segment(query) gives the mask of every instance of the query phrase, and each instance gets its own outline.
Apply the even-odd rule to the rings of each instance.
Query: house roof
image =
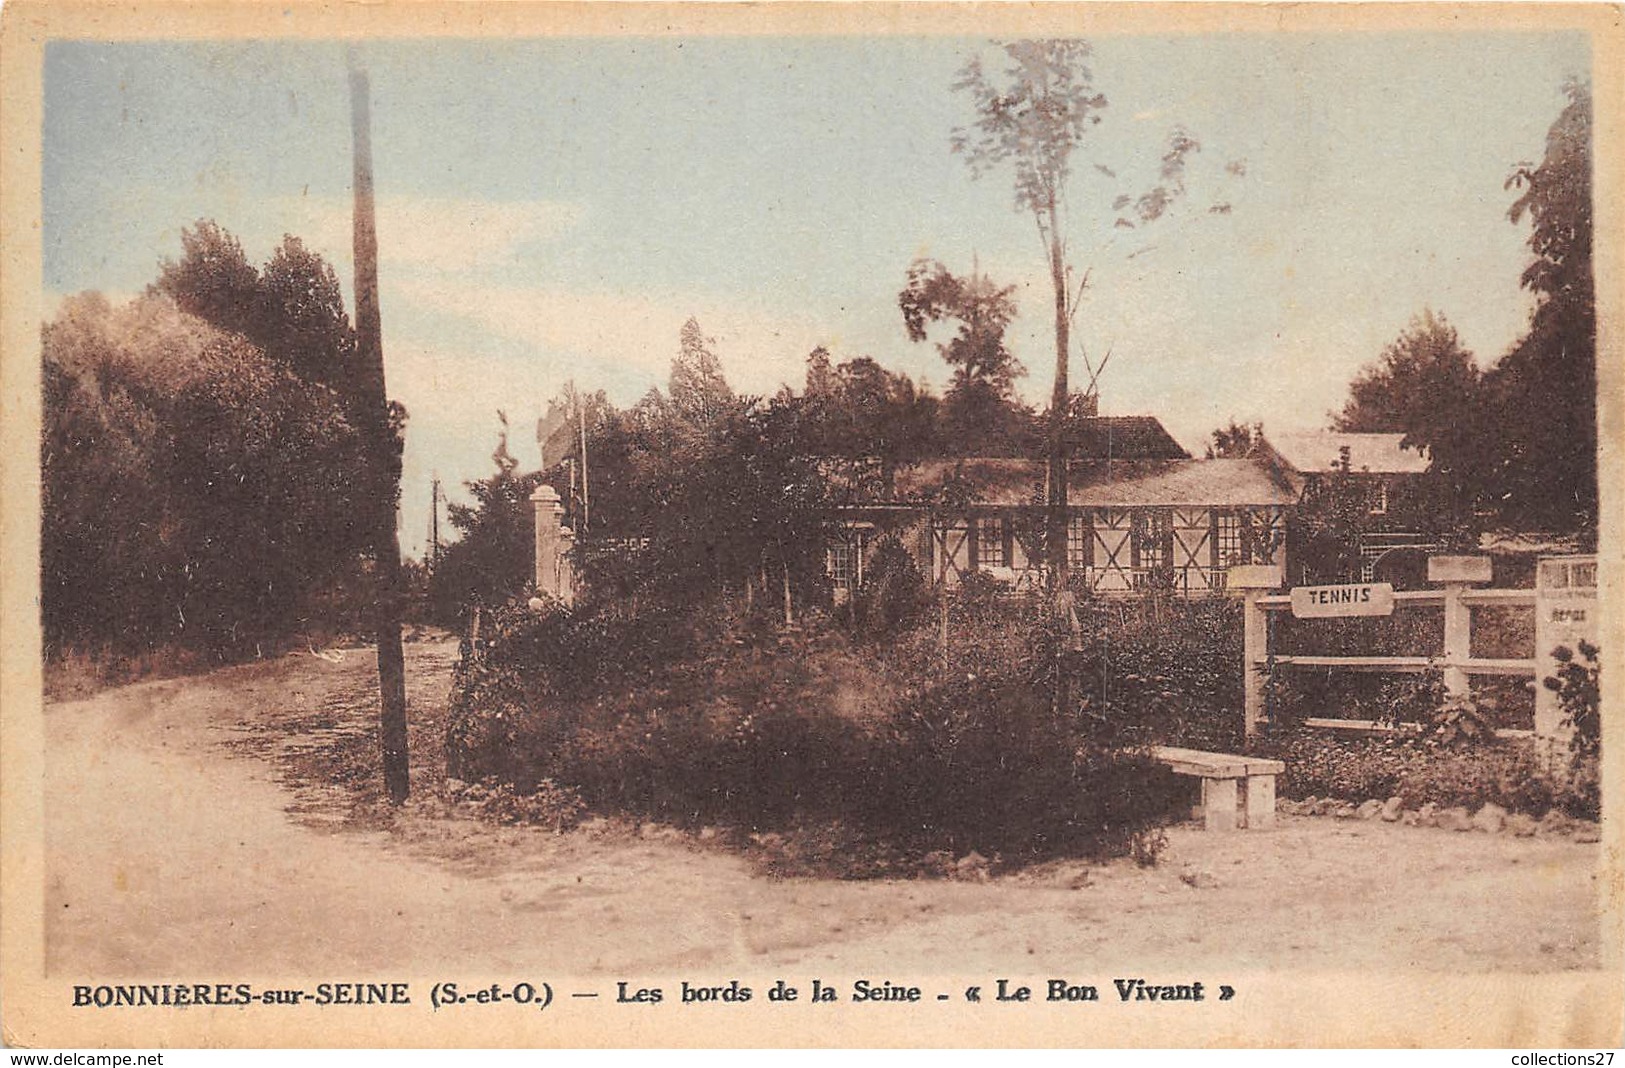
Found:
[[[1190,455],[1167,431],[1158,419],[1152,416],[1137,415],[1133,416],[1097,416],[1072,419],[1066,424],[1065,433],[1075,459],[1152,460],[1189,459]]]
[[[1089,460],[1069,463],[1069,505],[1083,507],[1280,505],[1295,502],[1295,493],[1270,473],[1268,466],[1252,459],[1174,459],[1117,461]],[[961,460],[933,460],[895,472],[894,499],[905,501],[934,497],[956,481],[960,495],[972,505],[1008,507],[1043,504],[1046,467],[1042,461],[1014,458],[973,458]]]
[[[1303,474],[1333,471],[1339,462],[1344,448],[1348,449],[1351,472],[1378,474],[1418,474],[1426,472],[1430,463],[1420,450],[1403,448],[1401,444],[1405,435],[1401,433],[1345,433],[1322,431],[1274,433],[1267,436],[1267,443],[1288,466]]]
[[[1479,550],[1498,555],[1536,554],[1557,555],[1578,553],[1582,547],[1579,536],[1538,532],[1510,531],[1486,531],[1479,536]]]

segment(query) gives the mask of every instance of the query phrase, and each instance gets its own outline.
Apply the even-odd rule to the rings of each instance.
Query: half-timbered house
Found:
[[[1241,564],[1282,562],[1286,511],[1296,498],[1296,488],[1268,463],[1251,459],[1191,459],[1152,418],[1134,417],[1111,427],[1106,419],[1087,421],[1098,444],[1068,464],[1068,565],[1075,583],[1099,595],[1168,590],[1191,594],[1223,590],[1227,568]],[[881,538],[896,538],[933,582],[955,586],[977,571],[1018,589],[1044,586],[1046,463],[1033,458],[961,458],[931,460],[891,472],[881,491],[854,495],[842,509],[842,536],[828,549],[828,570],[839,599],[864,583],[869,558]]]

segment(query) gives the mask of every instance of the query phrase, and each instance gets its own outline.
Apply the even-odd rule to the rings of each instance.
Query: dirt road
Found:
[[[459,816],[434,799],[433,738],[417,737],[416,800],[399,816],[355,819],[350,768],[330,757],[337,746],[356,751],[371,723],[372,654],[351,649],[338,664],[302,654],[191,678],[133,685],[47,707],[47,967],[50,974],[122,978],[231,975],[414,974],[448,960],[480,973],[543,968],[605,977],[815,967],[841,974],[963,972],[1026,964],[1032,974],[1089,967],[1311,971],[1554,972],[1598,965],[1597,845],[1286,816],[1276,831],[1212,836],[1193,826],[1175,828],[1160,866],[1055,864],[982,883],[934,881],[853,882],[766,879],[719,845],[613,829],[596,834],[494,827]],[[443,704],[455,650],[445,640],[407,645],[413,707]],[[322,785],[323,767],[342,781]]]

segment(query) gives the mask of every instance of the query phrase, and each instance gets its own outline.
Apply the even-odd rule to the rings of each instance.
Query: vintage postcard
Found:
[[[1386,1046],[1608,1049],[1622,1039],[1621,628],[1621,8],[1599,4],[1241,5],[16,3],[3,21],[3,597],[4,1041],[13,1046]]]

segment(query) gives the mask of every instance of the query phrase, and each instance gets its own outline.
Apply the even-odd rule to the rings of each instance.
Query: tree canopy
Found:
[[[1484,376],[1484,482],[1489,504],[1506,526],[1595,534],[1597,519],[1597,401],[1595,293],[1592,256],[1592,102],[1589,86],[1573,81],[1564,88],[1569,101],[1550,129],[1540,164],[1521,163],[1511,174],[1507,187],[1521,191],[1508,212],[1512,222],[1530,221],[1529,247],[1534,256],[1522,276],[1522,284],[1537,296],[1527,335]]]
[[[1232,419],[1226,426],[1213,431],[1205,451],[1205,459],[1235,459],[1251,457],[1264,439],[1261,422],[1243,426]]]
[[[350,623],[335,590],[353,570],[367,531],[356,527],[364,470],[361,438],[332,391],[304,381],[244,336],[219,329],[155,294],[118,309],[93,294],[69,300],[43,331],[44,392],[42,584],[44,629],[50,646],[141,652],[174,645],[225,658],[302,629]]]
[[[249,263],[238,239],[212,221],[202,220],[182,231],[182,256],[177,260],[165,260],[152,290],[170,297],[181,309],[225,331],[242,335],[306,382],[330,386],[347,398],[355,394],[352,382],[355,339],[334,269],[320,256],[306,249],[301,239],[288,234],[261,270]]]
[[[1004,342],[1007,330],[1017,311],[1012,286],[1000,287],[980,271],[958,277],[937,261],[918,259],[909,267],[906,287],[899,293],[898,302],[910,341],[925,342],[931,322],[952,321],[959,325],[953,337],[935,347],[953,371],[950,385],[944,397],[944,434],[958,451],[1003,451],[1026,429],[1013,395],[1014,381],[1026,371]]]
[[[1332,420],[1335,431],[1405,433],[1408,447],[1425,449],[1436,444],[1452,425],[1465,421],[1475,400],[1480,375],[1472,354],[1462,347],[1456,329],[1430,309],[1415,317],[1404,332],[1386,347],[1378,360],[1362,369],[1350,385],[1350,397]]]

